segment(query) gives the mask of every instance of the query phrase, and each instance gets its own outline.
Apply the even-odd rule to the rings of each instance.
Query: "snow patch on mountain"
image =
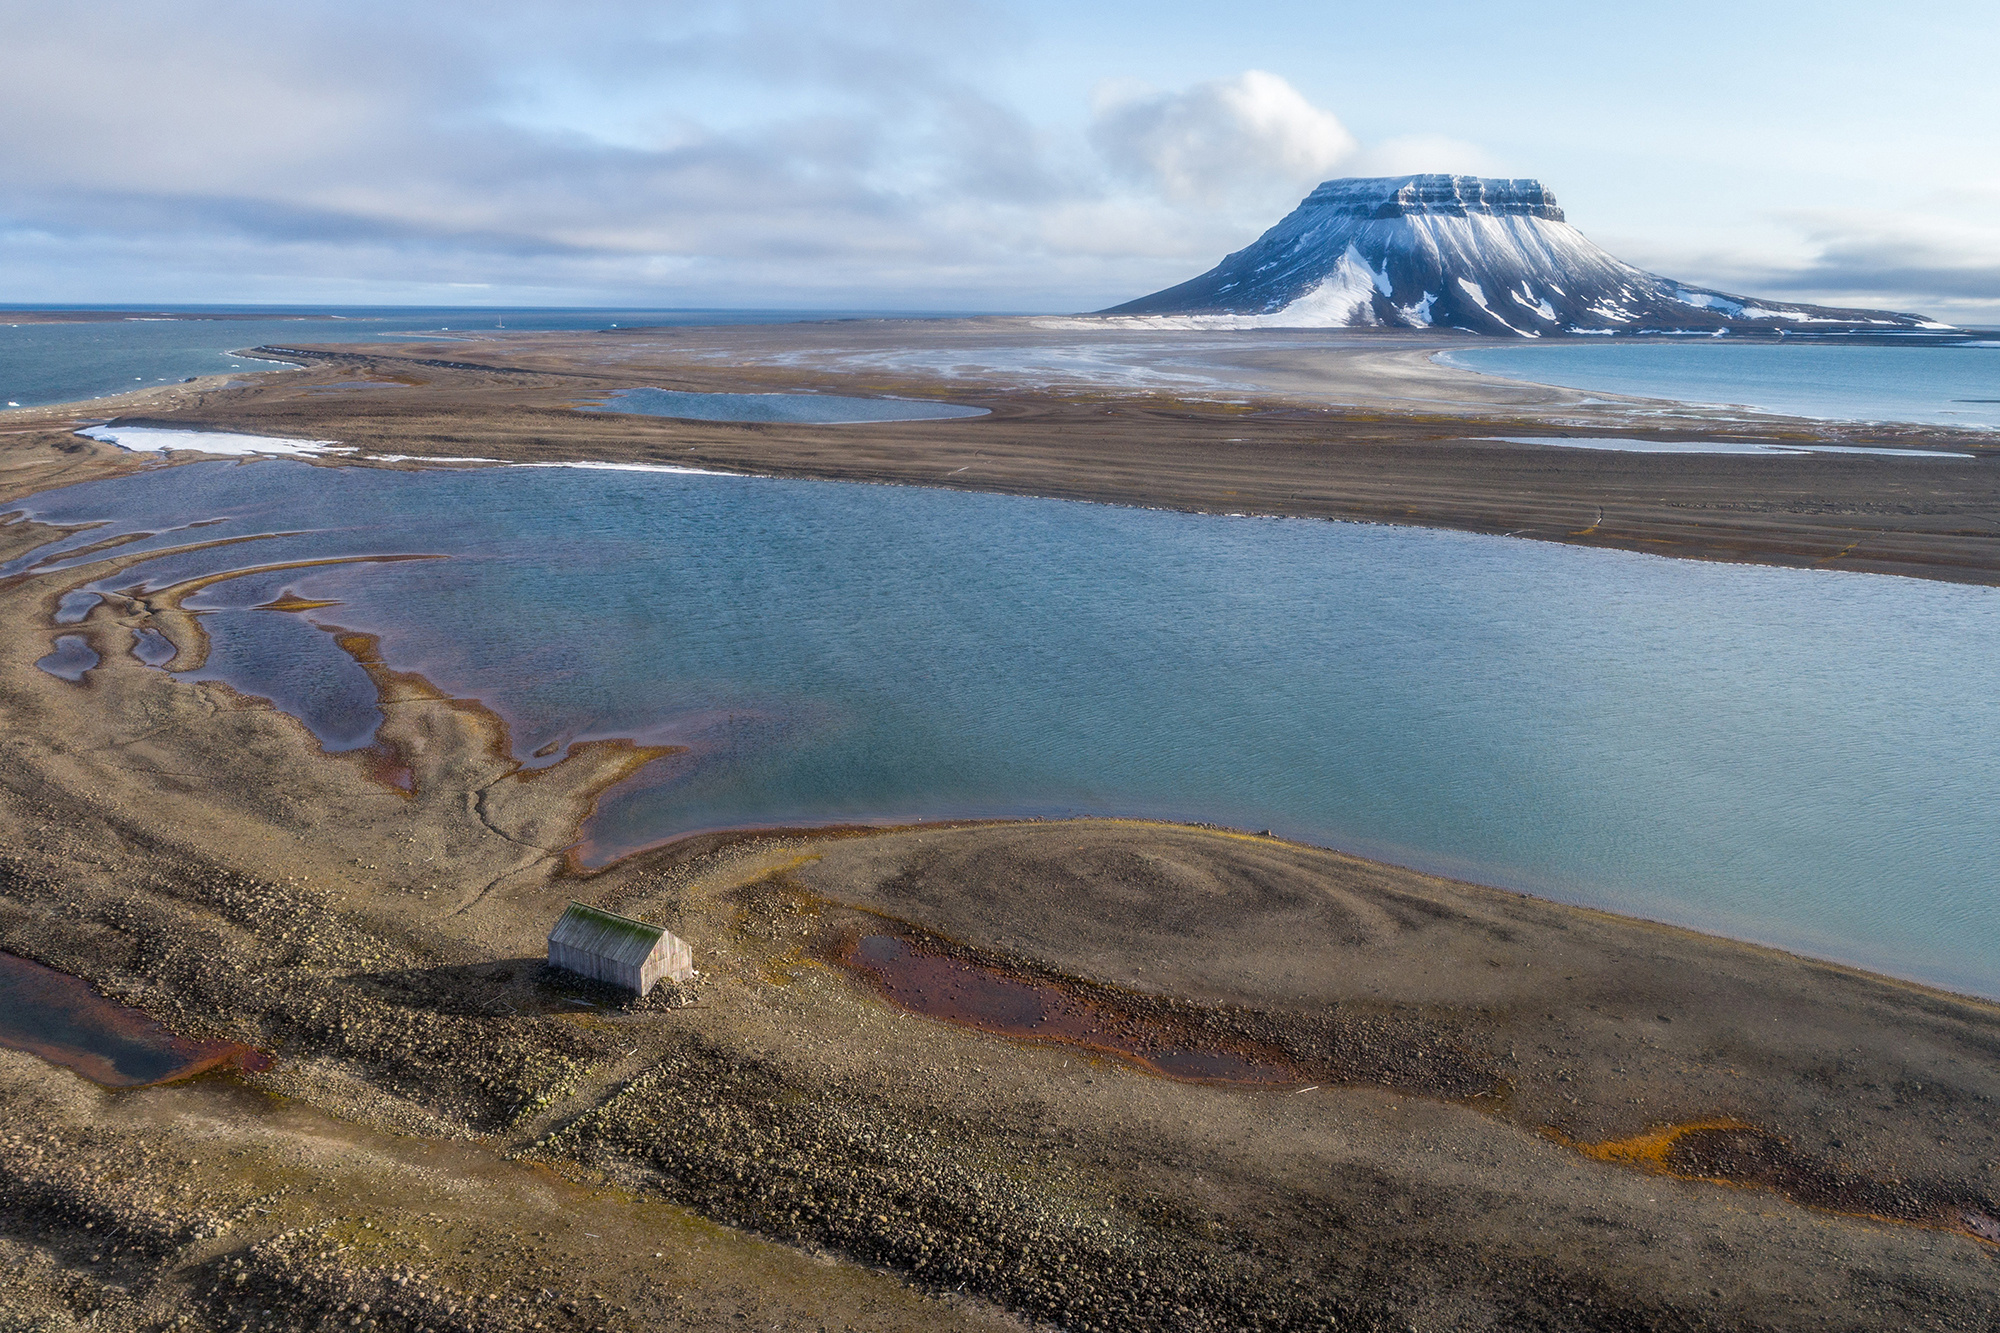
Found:
[[[1371,325],[1379,322],[1373,312],[1373,299],[1378,290],[1386,290],[1386,275],[1378,274],[1351,245],[1339,258],[1331,272],[1315,287],[1280,311],[1260,317],[1263,327],[1294,327]]]

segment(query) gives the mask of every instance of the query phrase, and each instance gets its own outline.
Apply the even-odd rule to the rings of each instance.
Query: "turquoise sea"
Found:
[[[178,465],[38,496],[26,507],[51,521],[104,523],[72,540],[151,530],[156,548],[186,539],[169,526],[214,519],[201,538],[288,531],[253,548],[165,557],[140,571],[157,583],[246,564],[343,554],[435,553],[448,559],[246,577],[200,594],[216,652],[205,671],[294,711],[334,749],[365,744],[378,720],[368,682],[315,623],[380,632],[388,660],[499,710],[521,758],[583,738],[622,734],[692,747],[610,794],[588,833],[594,860],[691,830],[744,825],[1091,812],[1201,820],[1278,833],[1458,876],[1749,938],[1996,997],[2000,990],[2000,590],[1875,576],[1698,563],[1416,528],[1203,516],[899,487],[555,467],[402,472],[272,461]],[[285,588],[342,604],[307,616],[253,609]]]
[[[1440,356],[1445,363],[1488,374],[1593,391],[1751,408],[1757,411],[1834,420],[1917,423],[1979,429],[2000,429],[2000,340],[1917,346],[1743,343],[1705,337],[1676,343],[1576,341],[1455,349]]]
[[[434,339],[495,330],[571,330],[637,327],[753,324],[848,318],[883,312],[764,310],[679,310],[296,307],[263,309],[250,319],[242,307],[172,307],[176,312],[233,316],[229,318],[161,318],[61,324],[9,324],[7,307],[0,306],[0,410],[99,397],[193,377],[277,369],[276,363],[231,355],[232,351],[264,344],[396,341],[400,334]]]

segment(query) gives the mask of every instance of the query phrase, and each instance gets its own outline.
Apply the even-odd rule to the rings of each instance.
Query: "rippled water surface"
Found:
[[[300,714],[333,746],[366,745],[377,719],[366,679],[319,625],[377,630],[389,661],[498,708],[523,759],[578,738],[627,734],[692,746],[608,797],[590,833],[596,858],[696,828],[886,818],[1098,812],[1196,819],[1264,829],[1447,873],[1770,942],[1990,994],[2000,986],[2000,591],[1904,579],[1697,563],[1420,529],[1179,515],[1065,502],[882,486],[562,469],[397,472],[274,461],[172,466],[38,497],[30,507],[50,518],[150,529],[214,518],[221,524],[149,538],[155,544],[297,529],[305,534],[161,559],[139,571],[157,583],[222,568],[341,554],[440,553],[442,560],[296,570],[220,583],[193,598],[217,644],[207,669]],[[286,590],[341,604],[300,613],[257,608]]]

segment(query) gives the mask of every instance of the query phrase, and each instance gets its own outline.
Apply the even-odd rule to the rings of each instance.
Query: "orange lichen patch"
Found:
[[[1657,1127],[1634,1136],[1592,1144],[1573,1141],[1552,1128],[1543,1132],[1590,1158],[1684,1179],[1771,1190],[1803,1206],[1881,1221],[1956,1232],[1988,1244],[2000,1244],[2000,1205],[1952,1183],[1884,1178],[1863,1173],[1847,1163],[1826,1162],[1808,1155],[1774,1133],[1728,1117]]]
[[[1552,1129],[1547,1133],[1591,1159],[1671,1173],[1670,1161],[1676,1144],[1685,1136],[1701,1131],[1742,1131],[1758,1133],[1755,1127],[1733,1119],[1721,1118],[1655,1128],[1631,1137],[1592,1144],[1571,1141]]]

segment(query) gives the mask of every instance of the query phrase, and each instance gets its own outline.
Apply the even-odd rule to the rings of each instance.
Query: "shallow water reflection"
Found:
[[[1607,339],[1454,349],[1438,355],[1441,361],[1484,373],[1581,389],[1719,405],[1743,405],[1762,411],[1829,419],[1916,422],[1982,429],[2000,428],[2000,404],[1991,391],[2000,380],[2000,343],[1985,340],[1955,345],[1913,346],[1782,344],[1703,338],[1675,343]]]
[[[141,1086],[185,1077],[228,1063],[254,1069],[269,1068],[270,1060],[252,1049],[235,1043],[190,1040],[178,1036],[142,1012],[103,997],[80,979],[8,953],[0,953],[0,1045],[28,1052],[73,1069],[101,1085],[117,1087]]]
[[[177,654],[176,646],[160,631],[150,628],[142,628],[135,632],[131,655],[147,666],[162,667],[172,661]]]
[[[1720,565],[1411,528],[1185,515],[915,488],[553,468],[402,472],[272,461],[176,466],[33,498],[50,521],[107,524],[67,539],[75,548],[125,532],[160,531],[120,551],[181,545],[175,523],[222,516],[200,535],[300,534],[165,557],[116,576],[120,588],[281,561],[431,552],[445,560],[278,571],[216,584],[187,600],[215,645],[203,672],[296,713],[333,749],[368,745],[380,718],[367,676],[336,644],[331,626],[379,633],[384,661],[497,711],[522,762],[546,763],[573,742],[611,736],[689,747],[607,795],[586,833],[593,862],[694,829],[870,820],[1091,813],[1197,820],[1262,829],[1420,868],[1753,939],[1989,994],[2000,988],[2000,727],[2000,590],[1874,576]]]

